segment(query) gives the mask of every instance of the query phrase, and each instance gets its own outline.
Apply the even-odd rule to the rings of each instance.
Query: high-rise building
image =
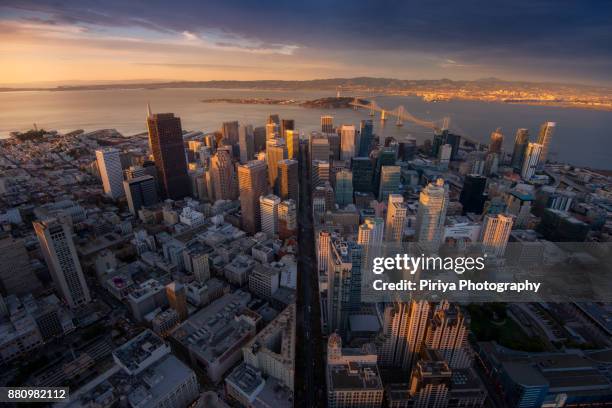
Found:
[[[291,199],[288,199],[283,201],[279,204],[278,208],[279,238],[284,239],[297,235],[297,206],[295,201]]]
[[[280,198],[284,200],[291,199],[297,203],[299,198],[299,174],[298,161],[296,160],[286,159],[278,161],[278,175],[277,190]]]
[[[440,147],[446,144],[450,144],[452,147],[450,160],[452,161],[457,160],[457,156],[461,142],[461,136],[456,134],[450,133],[448,129],[443,129],[442,131],[435,134],[433,139],[431,153],[433,157],[438,157]]]
[[[336,202],[340,207],[353,203],[353,175],[351,171],[347,169],[343,169],[336,173],[335,182],[335,192]]]
[[[157,170],[159,183],[163,196],[175,200],[181,199],[189,195],[189,179],[187,174],[187,170],[180,118],[176,117],[172,113],[152,114],[149,109],[147,120],[149,137],[149,141]]]
[[[336,132],[334,133],[326,134],[329,143],[330,153],[330,160],[341,160],[341,135]]]
[[[166,285],[166,295],[168,299],[169,306],[177,312],[181,321],[183,321],[188,318],[188,313],[186,291],[185,286],[178,282],[174,281]]]
[[[380,246],[382,244],[384,233],[384,220],[378,216],[374,218],[365,218],[364,223],[359,226],[357,243],[361,245],[366,249],[370,247],[376,246]]]
[[[358,149],[358,157],[368,157],[372,144],[374,135],[373,132],[373,121],[370,119],[366,120],[362,120],[360,123],[360,143]]]
[[[440,170],[444,171],[448,170],[449,164],[451,159],[452,147],[450,144],[445,144],[440,147],[438,157],[438,163]]]
[[[378,197],[380,201],[387,201],[389,194],[398,193],[401,179],[401,170],[400,166],[396,166],[382,166],[381,171],[380,183],[379,188],[379,193]]]
[[[469,367],[471,364],[471,358],[468,349],[467,338],[468,334],[469,320],[457,305],[451,304],[446,301],[442,301],[438,307],[432,317],[425,340],[425,346],[429,349],[438,351],[452,369],[460,369]]]
[[[461,191],[459,200],[463,207],[463,214],[472,213],[477,214],[481,214],[486,200],[485,190],[486,186],[487,178],[477,174],[470,174],[465,177],[463,187]]]
[[[337,330],[341,333],[345,333],[348,326],[348,315],[359,307],[361,300],[361,279],[362,257],[362,247],[354,242],[331,238],[328,270],[328,288],[327,303],[328,315],[327,324],[328,332],[333,332]]]
[[[287,159],[287,148],[285,143],[283,139],[269,139],[266,144],[266,159],[268,167],[268,180],[271,188],[275,188],[277,183],[278,171],[278,163],[282,160]]]
[[[280,137],[279,132],[279,125],[275,123],[268,123],[265,128],[266,130],[266,141],[268,141],[279,138]]]
[[[255,153],[257,153],[265,150],[266,144],[266,128],[263,126],[258,126],[260,127],[255,127],[253,131],[254,137],[254,149]]]
[[[330,155],[330,147],[329,140],[319,135],[311,135],[309,149],[310,159],[311,163],[317,160],[325,161],[329,161]]]
[[[278,114],[270,114],[267,120],[266,124],[274,124],[280,126],[280,118]]]
[[[538,144],[542,145],[539,161],[539,163],[543,166],[548,158],[550,147],[556,126],[556,122],[545,122],[541,126],[538,138]]]
[[[240,163],[244,164],[248,161],[253,159],[255,152],[255,142],[253,129],[253,125],[244,125],[240,127],[238,137],[239,141],[240,157]]]
[[[259,197],[260,204],[261,220],[261,231],[271,236],[278,234],[278,222],[279,218],[278,213],[278,208],[281,201],[280,198],[272,194],[264,196]]]
[[[30,262],[29,256],[23,240],[14,238],[8,235],[0,236],[0,293],[7,295],[25,295],[31,293],[41,286],[40,282],[36,276]]]
[[[333,122],[333,118],[332,116],[324,115],[326,116],[321,116],[321,129],[322,133],[327,134],[335,133],[334,132]]]
[[[353,190],[360,192],[373,192],[373,178],[374,172],[372,163],[369,157],[357,157],[352,160],[353,182]]]
[[[132,178],[123,182],[123,185],[129,209],[132,214],[137,214],[140,208],[150,206],[158,203],[157,188],[154,177],[148,175]]]
[[[280,137],[282,138],[286,138],[287,136],[287,131],[290,130],[292,131],[295,130],[295,123],[293,119],[283,119],[281,120],[280,129]]]
[[[417,213],[416,226],[416,240],[425,248],[434,251],[438,250],[442,240],[444,230],[444,226],[449,199],[448,186],[444,184],[444,179],[438,178],[435,183],[430,183],[421,191],[419,199],[419,205]]]
[[[237,198],[238,192],[236,182],[234,166],[231,153],[231,149],[228,147],[219,148],[216,153],[211,159],[211,166],[210,170],[214,193],[214,200],[233,200]]]
[[[312,162],[312,179],[311,186],[313,189],[317,187],[321,187],[325,185],[325,183],[330,181],[330,165],[328,161],[316,160]]]
[[[239,123],[236,121],[232,121],[228,122],[223,122],[221,131],[222,137],[224,144],[231,145],[235,145],[239,143]]]
[[[541,162],[542,152],[543,146],[538,143],[528,143],[521,171],[521,177],[527,181],[531,179],[535,173],[538,166]]]
[[[393,166],[396,164],[397,152],[396,146],[386,146],[379,149],[376,160],[376,166],[374,174],[374,192],[375,194],[379,192],[381,174],[382,170],[382,166]]]
[[[102,181],[104,192],[105,194],[113,199],[116,199],[124,195],[123,186],[123,173],[121,165],[119,150],[112,148],[105,148],[103,149],[96,150],[96,157],[99,171]]]
[[[342,125],[341,130],[341,160],[349,160],[356,156],[356,130],[354,125]]]
[[[432,408],[446,408],[448,404],[451,381],[452,371],[446,361],[440,355],[436,350],[427,350],[423,359],[419,360],[411,376],[409,391],[410,399],[409,406],[415,407]]]
[[[526,149],[529,142],[529,136],[528,129],[520,128],[522,129],[518,129],[515,138],[515,142],[511,162],[511,166],[516,170],[521,170],[525,154]]]
[[[404,161],[410,161],[414,159],[416,155],[417,151],[417,143],[416,139],[412,138],[407,138],[399,143],[399,149],[398,153],[400,159]],[[451,153],[451,160],[453,159],[452,152]]]
[[[407,208],[404,202],[403,196],[399,194],[390,194],[389,197],[385,226],[385,240],[389,242],[402,242],[404,227],[407,217]]]
[[[260,231],[261,227],[260,197],[266,195],[268,191],[267,168],[265,161],[253,160],[238,166],[238,179],[240,194],[241,213],[242,229],[252,234]]]
[[[329,231],[325,230],[319,232],[318,236],[317,245],[317,259],[318,271],[322,272],[326,275],[328,269],[330,249],[331,239],[331,235]]]
[[[71,228],[68,224],[53,218],[42,221],[35,221],[33,225],[40,244],[40,247],[55,285],[57,289],[70,307],[73,308],[83,305],[91,301],[90,293],[85,279],[73,240]]]
[[[299,158],[299,150],[300,144],[299,133],[297,130],[289,129],[285,131],[285,137],[284,135],[286,141],[288,154],[288,158],[296,160]]]
[[[486,215],[483,222],[480,240],[483,245],[483,250],[488,254],[497,257],[503,257],[513,225],[513,217],[509,215],[499,214],[494,215]]]
[[[492,132],[490,136],[489,153],[494,153],[501,154],[503,143],[503,135],[501,131],[501,128],[497,128],[494,132]]]

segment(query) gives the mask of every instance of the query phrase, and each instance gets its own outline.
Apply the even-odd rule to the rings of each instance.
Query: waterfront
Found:
[[[216,103],[202,103],[201,100],[209,98],[264,98],[309,100],[333,95],[328,91],[272,91],[233,89],[141,89],[135,90],[81,91],[52,92],[48,91],[0,93],[0,137],[7,137],[11,131],[24,131],[36,124],[39,128],[54,129],[64,132],[80,129],[90,131],[105,128],[114,128],[127,136],[145,131],[146,102],[150,102],[154,110],[173,112],[181,118],[185,130],[217,131],[223,121],[237,120],[243,123],[257,124],[271,112],[295,119],[297,127],[304,133],[319,129],[319,117],[325,114],[333,115],[335,124],[349,123],[356,124],[362,119],[368,118],[368,112],[348,109],[313,109],[292,105],[259,105]],[[451,129],[479,141],[488,142],[490,133],[499,126],[504,134],[504,149],[511,152],[516,128],[529,128],[532,140],[536,137],[539,125],[545,121],[556,121],[558,124],[552,149],[552,159],[573,164],[603,169],[612,169],[612,165],[607,154],[612,148],[610,133],[612,126],[612,112],[564,108],[466,101],[425,102],[415,97],[379,96],[375,99],[379,105],[391,109],[401,104],[412,114],[426,120],[439,120],[448,115],[451,119]],[[398,129],[390,119],[382,128],[380,120],[374,120],[377,134],[401,139],[410,135],[420,142],[431,137],[431,131],[409,123]]]

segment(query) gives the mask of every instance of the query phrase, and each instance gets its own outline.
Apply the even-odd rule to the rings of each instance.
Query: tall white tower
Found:
[[[114,199],[116,199],[124,195],[123,180],[123,174],[120,159],[120,154],[119,150],[112,148],[101,149],[96,150],[96,158],[105,194]]]
[[[449,199],[448,186],[444,185],[444,179],[438,178],[435,183],[430,183],[421,191],[419,201],[416,223],[416,236],[417,240],[423,247],[433,251],[438,251],[442,240],[447,208]]]

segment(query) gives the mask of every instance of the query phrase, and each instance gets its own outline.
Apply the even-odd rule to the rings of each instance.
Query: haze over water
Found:
[[[153,112],[173,112],[181,118],[184,129],[210,132],[219,129],[223,121],[237,120],[244,124],[263,125],[270,113],[278,113],[281,118],[294,119],[299,130],[305,133],[320,129],[320,116],[326,114],[334,116],[334,124],[358,124],[360,120],[369,118],[368,111],[347,109],[313,109],[290,105],[258,105],[215,103],[202,103],[201,100],[211,98],[263,98],[308,100],[335,95],[328,91],[269,91],[210,89],[141,89],[135,90],[8,92],[0,94],[0,137],[7,137],[11,131],[24,131],[32,128],[34,123],[40,128],[64,132],[80,129],[88,131],[113,127],[126,136],[145,131],[146,102],[150,102]],[[436,121],[446,116],[451,118],[451,130],[481,142],[488,142],[490,133],[500,126],[504,135],[504,150],[511,152],[516,128],[529,128],[532,141],[536,139],[540,124],[545,121],[558,122],[551,150],[553,160],[602,169],[612,169],[612,162],[608,154],[612,149],[612,112],[536,106],[464,101],[427,103],[416,97],[377,96],[377,103],[387,109],[392,109],[401,104],[412,114],[422,119]],[[377,116],[374,120],[376,134],[384,136],[394,136],[399,140],[412,135],[420,142],[432,136],[432,131],[407,122],[401,127],[396,127],[392,117],[383,126]]]

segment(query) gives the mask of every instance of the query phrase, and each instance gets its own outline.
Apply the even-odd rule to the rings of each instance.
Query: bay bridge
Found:
[[[373,117],[380,113],[380,119],[384,122],[390,118],[394,118],[396,126],[403,126],[404,121],[410,122],[425,128],[433,130],[435,133],[439,133],[445,130],[449,130],[450,124],[450,117],[447,116],[435,121],[430,121],[418,118],[406,110],[406,108],[402,105],[398,106],[393,109],[387,109],[381,106],[375,101],[366,99],[359,97],[355,97],[350,105],[357,109],[361,108],[369,111],[369,115]],[[480,143],[469,137],[463,132],[459,131],[463,140],[478,146]]]

